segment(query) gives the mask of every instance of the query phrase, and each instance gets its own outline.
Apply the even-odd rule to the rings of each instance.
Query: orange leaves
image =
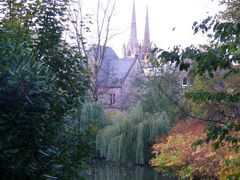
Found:
[[[174,175],[176,175],[182,178],[213,178],[222,177],[226,177],[230,173],[235,173],[240,172],[240,161],[237,169],[232,167],[237,167],[236,164],[237,159],[234,154],[229,145],[227,145],[216,150],[213,150],[212,143],[201,145],[203,146],[192,147],[193,142],[206,136],[205,135],[204,131],[207,125],[198,121],[199,122],[179,122],[171,132],[164,142],[156,144],[152,147],[155,157],[150,162],[151,165],[161,171],[165,172],[174,171]],[[230,160],[227,165],[226,160]],[[235,169],[234,171],[230,171],[231,169]],[[237,155],[240,157],[240,154]]]

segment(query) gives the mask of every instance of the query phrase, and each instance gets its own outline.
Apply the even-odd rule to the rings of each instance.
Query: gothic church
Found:
[[[146,17],[145,28],[144,39],[142,44],[139,43],[137,37],[136,15],[135,8],[135,2],[133,2],[131,29],[129,41],[126,46],[123,46],[123,58],[121,59],[117,56],[113,49],[109,47],[106,47],[103,61],[100,68],[97,81],[99,100],[103,102],[106,111],[121,111],[125,110],[136,102],[136,97],[135,99],[136,92],[139,88],[136,83],[136,79],[140,79],[142,80],[146,79],[143,68],[147,66],[147,56],[151,48],[149,28],[148,13],[148,7],[146,10]]]

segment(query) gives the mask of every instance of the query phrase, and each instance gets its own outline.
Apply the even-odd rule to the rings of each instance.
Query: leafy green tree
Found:
[[[170,122],[168,117],[165,112],[159,112],[148,116],[144,113],[140,103],[137,103],[137,105],[131,108],[128,113],[124,114],[117,114],[111,117],[109,124],[97,132],[96,142],[96,146],[97,154],[102,158],[106,158],[107,161],[110,161],[122,163],[129,163],[144,164],[149,161],[151,156],[150,149],[150,144],[154,142],[157,137],[161,135],[165,135],[170,129]]]
[[[84,92],[87,87],[88,80],[86,75],[88,74],[87,70],[85,69],[86,61],[81,54],[77,51],[76,47],[70,46],[62,39],[62,34],[65,29],[64,26],[64,21],[66,21],[64,12],[65,12],[68,5],[65,1],[54,1],[46,0],[41,3],[39,8],[39,12],[37,13],[37,17],[35,22],[37,27],[36,32],[36,36],[35,42],[36,44],[35,49],[38,53],[36,58],[39,60],[44,61],[55,74],[57,79],[59,80],[59,86],[62,90],[62,95],[68,98],[70,106],[72,104],[80,92]]]
[[[210,40],[210,44],[200,46],[200,47],[191,46],[184,49],[176,46],[172,51],[164,51],[160,49],[155,49],[155,52],[159,53],[159,58],[164,61],[171,62],[175,62],[176,66],[180,68],[180,70],[187,70],[191,69],[193,75],[198,75],[211,78],[211,82],[221,72],[221,77],[223,84],[220,84],[215,82],[211,90],[207,88],[199,90],[199,89],[185,92],[185,97],[196,103],[206,103],[217,104],[222,107],[217,115],[213,118],[202,119],[211,122],[208,131],[206,141],[215,140],[215,147],[218,147],[225,141],[231,142],[237,151],[239,147],[238,143],[239,139],[230,135],[230,131],[239,131],[239,111],[240,93],[239,88],[232,88],[233,83],[229,80],[239,76],[239,65],[240,55],[239,51],[240,29],[240,22],[233,19],[223,21],[217,17],[210,17],[199,23],[195,22],[193,25],[193,29],[195,33],[200,32],[207,34]],[[186,61],[186,59],[192,59],[192,64]]]
[[[153,76],[149,76],[147,81],[144,83],[145,89],[143,95],[141,95],[142,102],[143,106],[143,111],[148,113],[151,114],[162,112],[166,112],[171,120],[174,121],[179,111],[177,109],[176,102],[180,101],[182,89],[179,80],[179,73],[176,71],[172,69],[171,71],[164,71],[162,68],[160,73],[159,71],[158,74]]]
[[[65,6],[67,6],[67,1],[24,1],[4,1],[1,11],[7,12],[1,21],[0,32],[0,100],[0,174],[3,179],[44,179],[61,177],[70,179],[79,174],[79,170],[83,168],[84,162],[90,154],[90,146],[89,142],[92,138],[92,134],[88,129],[82,130],[80,117],[81,111],[81,103],[84,101],[86,89],[88,88],[88,74],[84,67],[85,59],[75,51],[75,49],[62,39],[63,25]]]
[[[240,17],[240,4],[239,0],[221,0],[220,2],[228,7],[227,8],[224,12],[223,10],[222,17],[224,19],[232,20],[234,21],[238,21],[239,23]]]

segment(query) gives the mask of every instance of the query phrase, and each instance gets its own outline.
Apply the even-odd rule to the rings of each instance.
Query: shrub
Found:
[[[75,115],[81,111],[79,108],[80,101],[84,96],[85,85],[79,85],[78,92],[73,89],[68,89],[63,87],[70,87],[70,81],[61,81],[57,74],[44,62],[35,60],[36,55],[31,48],[31,41],[27,36],[21,42],[17,42],[14,38],[14,33],[0,27],[0,119],[0,175],[2,179],[42,179],[73,176],[78,174],[78,170],[82,168],[85,160],[89,155],[89,146],[88,141],[91,137],[89,131],[81,132],[78,127],[80,119]],[[75,73],[69,64],[68,70],[75,74],[75,78],[79,80],[85,78],[83,72]],[[65,73],[65,77],[71,76],[73,75]]]
[[[193,143],[202,138],[206,136],[204,132],[205,127],[207,126],[203,123],[199,122],[190,123],[186,122],[179,122],[176,126],[171,132],[164,142],[157,144],[153,145],[153,151],[156,156],[149,163],[158,170],[168,174],[172,174],[180,177],[184,179],[195,178],[219,178],[223,179],[227,177],[239,177],[240,164],[239,163],[239,154],[234,154],[231,147],[227,144],[223,147],[216,150],[213,147],[213,143],[204,144],[200,146],[193,146]]]

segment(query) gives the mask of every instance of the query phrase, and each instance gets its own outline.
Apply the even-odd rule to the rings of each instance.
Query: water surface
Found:
[[[84,172],[83,176],[84,176],[86,180],[174,180],[174,178],[172,178],[164,176],[157,172],[152,168],[147,166],[127,165],[119,165],[112,163],[97,160],[96,162],[90,164],[89,168]]]

